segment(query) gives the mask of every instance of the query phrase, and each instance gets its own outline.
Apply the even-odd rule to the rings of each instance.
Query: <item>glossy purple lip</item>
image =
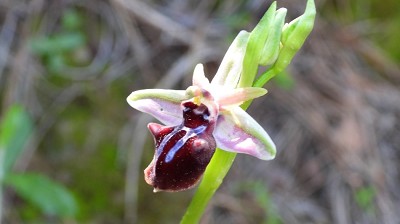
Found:
[[[177,126],[164,126],[159,124],[151,123],[147,126],[154,137],[156,150],[153,160],[144,172],[146,182],[154,187],[155,191],[179,191],[188,189],[192,187],[197,183],[204,172],[214,153],[216,148],[216,143],[212,134],[215,126],[215,121],[210,117],[210,113],[207,107],[203,104],[198,105],[190,101],[182,103],[183,111],[183,123]]]

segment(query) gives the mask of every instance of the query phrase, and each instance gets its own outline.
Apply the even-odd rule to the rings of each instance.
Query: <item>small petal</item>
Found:
[[[209,80],[206,77],[204,72],[204,68],[202,64],[197,64],[194,70],[193,77],[193,86],[197,86],[204,89],[208,89],[210,84]]]
[[[127,101],[129,105],[138,110],[147,113],[151,115],[157,119],[164,124],[170,126],[177,125],[182,122],[182,110],[180,105],[182,101],[192,98],[188,95],[186,91],[182,90],[174,90],[152,89],[147,89],[143,90],[140,90],[133,92],[128,96]]]
[[[243,153],[251,155],[263,160],[269,160],[274,158],[276,153],[276,149],[275,145],[268,134],[266,132],[253,118],[242,109],[238,107],[231,110],[223,111],[220,115],[218,119],[216,128],[214,132],[214,136],[218,147],[224,150],[239,153]]]
[[[279,72],[288,66],[296,53],[301,47],[312,30],[314,25],[314,22],[316,14],[315,4],[313,0],[308,0],[306,8],[304,14],[291,21],[290,23],[283,26],[281,41],[282,45],[280,52],[274,66]]]
[[[280,45],[282,30],[284,23],[285,18],[287,11],[285,8],[280,8],[282,9],[277,10],[274,18],[272,24],[268,28],[269,30],[273,30],[275,32],[270,33],[264,45],[263,50],[261,56],[260,54],[259,64],[266,66],[273,64],[276,60],[279,54],[280,49]]]
[[[219,105],[224,106],[238,106],[242,104],[244,102],[265,95],[267,92],[267,90],[263,88],[255,87],[244,87],[246,88],[241,88],[225,91],[220,94],[219,95],[217,101]]]

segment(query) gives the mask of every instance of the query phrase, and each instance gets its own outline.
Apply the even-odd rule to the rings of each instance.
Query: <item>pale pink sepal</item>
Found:
[[[242,71],[243,64],[243,60],[245,53],[246,47],[248,40],[250,34],[245,31],[241,31],[234,40],[230,46],[224,57],[216,74],[210,83],[215,86],[224,86],[225,88],[232,89],[236,88],[238,82],[240,78]]]
[[[254,156],[263,160],[270,160],[274,158],[276,153],[276,149],[275,145],[265,130],[248,114],[242,109],[236,106],[234,109],[221,112],[218,119],[214,134],[215,139],[218,147],[224,150],[239,153],[243,153]]]
[[[129,105],[138,110],[142,112],[147,113],[151,115],[164,124],[168,126],[172,126],[179,125],[182,121],[182,113],[181,102],[192,97],[188,96],[184,90],[175,90],[153,89],[146,89],[144,90],[140,90],[133,92],[128,96],[127,101]]]

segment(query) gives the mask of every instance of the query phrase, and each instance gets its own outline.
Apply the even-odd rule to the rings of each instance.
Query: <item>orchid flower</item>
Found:
[[[274,159],[276,152],[276,147],[267,133],[243,108],[247,108],[252,100],[267,93],[265,89],[261,88],[265,83],[286,68],[311,31],[314,23],[315,13],[315,5],[313,0],[308,0],[305,13],[288,24],[283,24],[287,10],[283,8],[276,10],[276,2],[273,2],[259,23],[252,32],[241,31],[230,46],[217,72],[211,82],[205,76],[203,67],[200,63],[194,69],[192,86],[184,90],[147,89],[133,92],[128,96],[127,101],[133,108],[151,115],[164,124],[149,123],[148,127],[155,140],[155,154],[149,166],[144,170],[146,182],[154,187],[154,191],[179,191],[189,189],[196,185],[208,166],[204,180],[181,222],[186,223],[198,220],[208,201],[218,187],[234,160],[236,153],[244,153],[265,160]],[[255,80],[259,65],[270,66],[267,70]],[[211,186],[212,177],[219,179]],[[216,148],[235,153],[230,154],[220,150],[216,152]]]
[[[241,45],[245,44],[249,34],[245,32],[241,32],[232,44],[215,76],[211,82],[206,78],[202,64],[198,64],[194,69],[192,85],[185,90],[176,90],[154,89],[139,90],[131,93],[127,100],[132,107],[140,111],[150,114],[164,124],[149,123],[148,128],[154,137],[156,148],[153,160],[145,170],[145,181],[154,187],[154,191],[177,191],[189,189],[197,183],[214,154],[216,147],[227,151],[247,154],[263,160],[269,160],[275,158],[276,148],[269,135],[246,111],[239,107],[244,102],[262,96],[268,92],[264,89],[257,87],[236,88],[241,74],[241,66],[233,67],[243,60],[243,54]]]
[[[313,27],[316,13],[314,0],[307,0],[307,4],[304,14],[288,23],[284,23],[287,10],[283,8],[276,10],[276,2],[273,2],[252,32],[241,31],[232,43],[224,57],[218,70],[211,82],[205,76],[203,67],[200,63],[194,69],[192,85],[185,90],[148,89],[135,91],[128,96],[127,101],[133,108],[151,115],[163,124],[149,123],[148,127],[155,140],[155,153],[153,159],[144,172],[146,182],[154,187],[154,191],[180,191],[194,187],[204,173],[204,177],[192,199],[180,224],[198,223],[208,203],[222,182],[234,161],[237,153],[244,153],[263,160],[269,160],[274,158],[276,153],[276,147],[267,133],[246,111],[252,100],[267,93],[262,87],[271,79],[285,70],[310,33]],[[266,71],[257,77],[259,65],[267,67]]]

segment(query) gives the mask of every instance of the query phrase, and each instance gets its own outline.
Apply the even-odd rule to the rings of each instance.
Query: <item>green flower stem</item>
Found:
[[[236,154],[219,149],[217,149],[213,156],[211,161],[207,167],[202,180],[188,208],[186,213],[182,219],[180,224],[191,224],[198,223],[202,216],[207,206],[209,201],[212,197],[223,181],[224,178],[228,172],[234,161]]]
[[[274,66],[272,67],[264,73],[254,82],[253,87],[262,87],[270,80],[278,74],[284,70],[279,70],[275,68],[274,67]],[[242,108],[247,108],[251,105],[252,101],[253,100],[248,100],[250,101],[247,101],[242,104]]]
[[[181,221],[181,224],[189,224],[198,223],[201,218],[203,213],[207,206],[209,201],[212,197],[223,181],[224,178],[230,169],[236,157],[237,153],[228,152],[217,148],[208,166],[207,167],[202,180],[186,212]],[[242,105],[243,110],[245,110],[249,107]]]
[[[277,69],[273,67],[264,73],[254,82],[253,86],[256,87],[262,87],[271,79],[284,70],[285,69]]]
[[[209,201],[222,183],[224,178],[230,169],[236,157],[237,153],[228,152],[217,148],[208,166],[207,167],[202,180],[186,212],[181,221],[181,224],[191,224],[199,222],[207,206]],[[246,110],[249,105],[241,105],[242,109]]]

